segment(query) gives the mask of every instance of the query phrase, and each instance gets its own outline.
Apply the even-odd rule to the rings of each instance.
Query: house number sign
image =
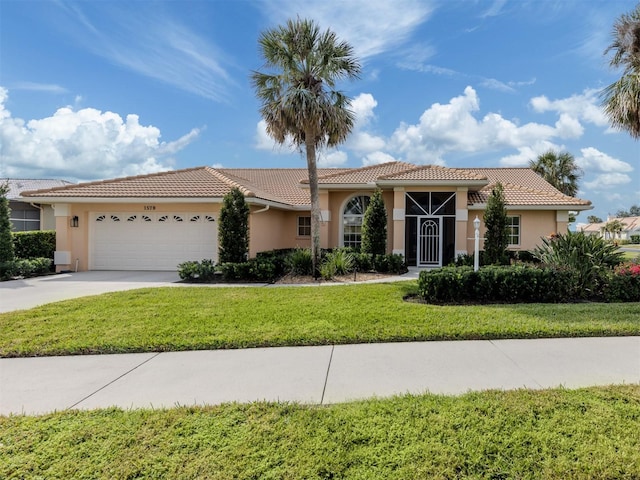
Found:
[[[154,205],[144,205],[144,211],[151,211],[156,210],[156,206]]]

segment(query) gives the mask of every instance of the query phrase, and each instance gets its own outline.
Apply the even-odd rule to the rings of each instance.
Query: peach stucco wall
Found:
[[[221,203],[172,203],[162,204],[114,203],[110,204],[65,204],[56,209],[56,251],[70,251],[70,264],[57,265],[57,270],[75,269],[77,260],[79,270],[86,270],[89,264],[90,224],[90,213],[117,212],[124,213],[147,212],[152,205],[154,213],[185,212],[213,214],[217,219]],[[260,205],[250,205],[250,257],[261,251],[283,248],[310,247],[310,236],[298,236],[298,216],[310,216],[309,211],[287,211],[272,207],[267,209]],[[521,244],[511,249],[530,250],[540,243],[540,238],[555,232],[567,232],[566,212],[521,210],[508,210],[509,215],[519,215],[521,219]],[[373,191],[340,191],[324,192],[321,196],[321,209],[330,214],[329,220],[321,225],[321,246],[326,249],[340,246],[342,242],[341,215],[347,201],[355,195],[371,195]],[[405,189],[383,190],[383,198],[387,210],[388,224],[388,251],[404,252],[404,220],[393,220],[393,208],[404,211],[405,203]],[[481,220],[484,211],[476,210],[467,211],[466,192],[458,191],[456,206],[457,211],[456,234],[456,252],[473,252],[473,220],[477,214]],[[77,215],[80,223],[77,228],[70,227],[70,218]],[[484,237],[484,225],[481,225],[481,237]],[[450,191],[452,187],[440,189]],[[420,191],[412,188],[406,191]]]

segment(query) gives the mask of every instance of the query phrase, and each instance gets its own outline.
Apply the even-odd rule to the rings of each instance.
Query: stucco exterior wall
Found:
[[[259,212],[262,208],[255,207],[251,207],[251,211],[249,223],[250,227],[250,250],[249,254],[252,258],[259,252],[276,249],[289,248],[306,248],[310,247],[310,236],[298,236],[298,217],[303,216],[310,216],[310,212],[306,212],[302,211],[298,212],[279,210],[271,208],[267,211]]]
[[[56,264],[56,271],[69,270],[75,270],[77,263],[78,271],[86,271],[89,265],[91,221],[91,213],[155,213],[153,214],[180,212],[213,214],[217,219],[221,204],[217,203],[169,203],[165,204],[148,202],[143,204],[134,203],[76,204],[58,204],[54,206],[56,226],[56,251],[70,251],[70,264]],[[78,227],[71,227],[71,220],[73,216],[78,216]]]

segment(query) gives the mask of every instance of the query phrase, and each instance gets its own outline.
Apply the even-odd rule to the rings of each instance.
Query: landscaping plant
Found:
[[[223,199],[223,204],[220,211],[218,228],[219,250],[219,263],[233,262],[238,263],[246,261],[249,249],[249,230],[248,226],[249,208],[245,200],[244,195],[239,188],[233,188]]]
[[[532,253],[545,265],[562,269],[567,268],[574,272],[575,276],[574,285],[576,296],[589,299],[599,298],[612,270],[623,261],[624,256],[618,247],[596,235],[586,235],[582,232],[573,232],[569,231],[565,234],[559,234],[543,239],[541,244]]]
[[[387,246],[387,215],[380,188],[376,190],[371,198],[364,215],[362,227],[362,233],[361,252],[371,254],[375,256],[385,254]]]
[[[487,264],[504,264],[508,263],[508,257],[506,252],[508,244],[508,238],[507,213],[505,205],[504,191],[502,184],[498,182],[492,190],[487,202],[487,206],[483,218],[486,230],[485,234],[484,249],[484,258]]]

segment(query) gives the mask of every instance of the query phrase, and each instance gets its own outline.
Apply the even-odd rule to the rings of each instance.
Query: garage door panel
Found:
[[[174,212],[153,215],[132,213],[95,213],[91,215],[92,223],[90,234],[90,268],[97,270],[176,270],[178,264],[188,260],[217,259],[217,224],[214,217],[209,214],[181,212]]]

